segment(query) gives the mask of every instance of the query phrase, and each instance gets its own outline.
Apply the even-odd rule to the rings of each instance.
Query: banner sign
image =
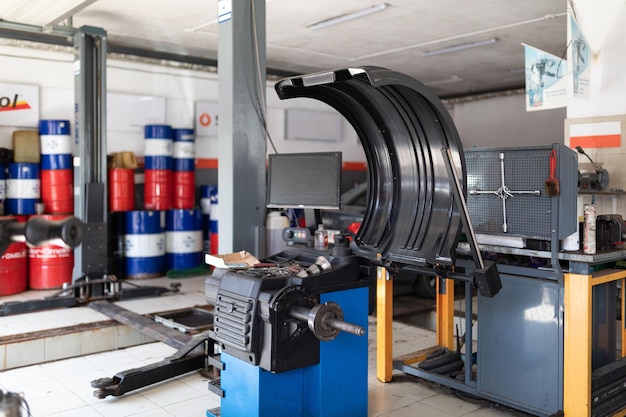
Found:
[[[38,86],[0,83],[0,125],[7,126],[30,128],[37,128],[39,119],[39,90]]]
[[[526,96],[526,111],[532,111],[559,108],[567,106],[568,92],[567,77],[565,77],[567,66],[567,61],[541,50],[524,44],[525,50]]]
[[[572,68],[573,86],[573,96],[580,98],[589,98],[590,93],[591,61],[591,48],[580,30],[576,20],[570,10],[570,23],[569,27],[570,31],[570,46],[568,49],[568,60],[571,64]]]
[[[218,131],[217,126],[218,124],[218,116],[217,112],[219,107],[217,102],[207,101],[200,101],[195,102],[195,128],[196,136],[211,137],[218,137]]]
[[[585,148],[606,148],[610,147],[621,148],[621,138],[622,132],[621,128],[622,122],[618,121],[608,121],[571,124],[569,129],[570,143],[570,147],[574,149],[578,146]]]

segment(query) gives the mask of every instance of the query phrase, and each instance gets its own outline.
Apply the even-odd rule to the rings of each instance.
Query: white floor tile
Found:
[[[208,380],[195,371],[179,377],[117,397],[99,399],[93,396],[94,389],[90,385],[92,380],[105,377],[113,377],[116,373],[159,361],[174,353],[175,349],[158,341],[124,349],[117,349],[115,327],[97,329],[80,340],[81,350],[86,356],[0,372],[0,387],[13,392],[23,391],[35,417],[203,417],[208,409],[219,407],[220,399],[208,390]],[[464,401],[449,390],[394,370],[392,382],[383,384],[376,377],[376,318],[369,316],[368,347],[368,417],[490,417],[523,416],[521,412],[513,412],[488,402]],[[125,300],[119,304],[138,313],[150,313],[207,304],[204,298],[204,278],[177,281],[183,285],[181,293],[152,299]],[[102,315],[86,307],[74,309],[58,310],[53,316],[50,312],[0,318],[0,337],[8,331],[14,331],[19,328],[39,328],[39,321],[49,323],[53,319],[74,324],[101,320]],[[409,353],[435,345],[435,333],[402,323],[393,322],[394,355]],[[164,278],[155,281],[149,280],[138,284],[166,286],[173,280]],[[103,345],[112,351],[89,355]],[[22,352],[27,355],[38,352]]]
[[[142,391],[142,395],[157,405],[162,408],[174,404],[191,400],[203,396],[199,392],[188,385],[176,380],[162,385],[153,389]]]
[[[477,410],[479,406],[448,395],[435,395],[424,399],[421,403],[425,404],[454,416],[463,416],[473,411]]]
[[[211,396],[201,396],[185,402],[181,402],[164,407],[164,409],[176,417],[182,417],[205,416],[208,409],[212,409],[219,406],[219,399]]]
[[[107,417],[121,417],[130,416],[134,414],[156,411],[158,411],[159,407],[143,396],[135,394],[136,395],[126,395],[118,397],[111,397],[104,399],[92,404],[93,408],[104,416]]]
[[[82,407],[76,408],[69,410],[65,410],[58,413],[48,415],[47,417],[102,417],[102,415],[91,407],[89,406],[84,406]]]
[[[54,380],[54,376],[49,373],[40,365],[35,365],[27,367],[21,368],[0,372],[0,382],[8,391],[18,391],[23,387],[35,383]]]
[[[33,398],[29,398],[28,394],[25,394],[31,413],[33,417],[44,417],[60,413],[65,415],[65,413],[78,408],[82,408],[87,405],[72,392],[66,391],[68,392],[57,393],[53,393],[47,396]]]

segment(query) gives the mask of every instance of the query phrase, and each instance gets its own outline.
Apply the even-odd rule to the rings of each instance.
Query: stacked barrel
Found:
[[[167,210],[172,208],[173,189],[172,178],[173,156],[172,158],[173,149],[172,130],[170,126],[166,125],[147,125],[144,129],[145,133],[144,148],[144,205],[147,210]]]
[[[40,120],[38,130],[20,130],[13,133],[14,157],[6,166],[0,164],[0,199],[4,200],[4,209],[6,216],[1,217],[2,220],[24,222],[31,216],[42,216],[51,221],[61,220],[73,214],[74,205],[72,143],[69,120]],[[35,248],[27,248],[23,242],[12,242],[0,259],[0,295],[14,294],[28,289],[50,289],[59,288],[67,283],[71,283],[74,260],[72,249],[55,245],[47,245]],[[4,186],[6,177],[6,190]]]
[[[73,190],[72,141],[70,133],[70,124],[68,120],[40,120],[39,125],[39,130],[41,149],[41,199],[46,213],[55,214],[68,214],[73,213],[74,194]]]
[[[173,175],[174,194],[173,199],[173,208],[180,209],[191,209],[195,207],[195,141],[193,129],[173,129],[173,166],[174,170]]]
[[[201,200],[203,233],[204,249],[205,253],[215,254],[219,254],[218,245],[218,223],[219,211],[217,185],[203,185],[201,188]]]
[[[122,186],[128,182],[121,180],[123,172],[117,171],[113,174],[114,168],[109,168],[109,201],[112,221],[123,229],[124,238],[119,242],[110,238],[111,253],[122,245],[124,261],[123,275],[128,278],[140,279],[161,276],[171,270],[185,270],[203,265],[202,228],[201,210],[195,206],[195,141],[193,129],[173,129],[168,125],[145,125],[144,130],[144,164],[143,207],[113,205],[111,193],[117,190],[132,188]],[[132,197],[127,193],[121,193],[128,201]]]

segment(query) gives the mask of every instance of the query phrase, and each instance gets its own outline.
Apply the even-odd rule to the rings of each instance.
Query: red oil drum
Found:
[[[28,248],[29,288],[34,289],[53,289],[62,287],[66,283],[71,283],[74,263],[74,257],[73,252],[70,248],[54,245],[45,245],[40,247]],[[42,215],[41,217],[47,220],[56,221],[65,219],[68,216],[60,215]]]
[[[129,168],[113,168],[108,170],[108,185],[109,189],[108,204],[110,212],[126,211],[130,211],[134,209],[134,170]]]
[[[189,210],[195,207],[195,171],[174,171],[174,185],[173,208],[176,209],[182,209]]]
[[[44,205],[44,209],[46,213],[55,214],[71,214],[74,210],[73,169],[69,169],[41,170],[41,200]]]
[[[25,291],[27,288],[27,248],[24,242],[12,242],[5,252],[0,258],[0,296],[15,294]],[[14,216],[2,216],[0,219],[16,219],[21,222],[27,220],[25,216],[16,217]]]
[[[173,192],[173,179],[172,170],[154,169],[145,169],[144,173],[145,177],[144,188],[144,205],[146,210],[168,210],[172,208]]]

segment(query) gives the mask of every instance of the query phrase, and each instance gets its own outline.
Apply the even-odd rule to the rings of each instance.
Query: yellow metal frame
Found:
[[[392,378],[392,362],[393,358],[392,345],[393,288],[393,282],[385,267],[377,267],[377,283],[376,287],[377,299],[376,306],[377,328],[377,378],[383,382],[390,382]]]
[[[596,272],[590,275],[574,274],[564,274],[564,324],[563,409],[565,417],[588,417],[591,413],[591,379],[592,365],[591,361],[592,341],[592,290],[593,286],[621,279],[622,291],[626,280],[626,270],[609,269]],[[626,338],[626,329],[623,324],[619,336],[622,341],[622,356],[626,356],[626,349],[624,345]],[[624,314],[624,294],[622,294],[622,314]],[[623,416],[623,410],[613,416]]]
[[[383,382],[390,382],[392,378],[392,370],[393,360],[392,343],[393,337],[392,330],[393,300],[392,296],[393,288],[393,281],[384,267],[377,267],[377,308],[376,312],[377,318],[377,378]],[[450,279],[438,279],[437,282],[436,345],[413,353],[396,358],[396,360],[408,365],[422,361],[433,350],[440,346],[455,350],[454,327],[454,281]]]
[[[451,350],[455,350],[454,327],[454,281],[450,279],[437,278],[436,321],[436,342],[438,346],[445,347]]]
[[[565,417],[589,417],[591,413],[591,379],[592,365],[591,361],[592,339],[592,290],[593,286],[615,281],[621,280],[622,291],[626,290],[626,270],[609,269],[595,272],[591,275],[564,273],[564,321],[563,384],[563,409]],[[388,383],[392,379],[392,281],[384,268],[378,268],[377,283],[377,376],[380,381]],[[437,322],[436,337],[437,345],[454,350],[454,281],[449,279],[437,279]],[[437,346],[397,358],[407,365],[420,361]],[[626,326],[623,320],[621,330],[618,335],[621,339],[622,357],[626,357]],[[622,315],[626,314],[626,294],[622,293]],[[621,410],[611,417],[626,417],[626,410]]]

